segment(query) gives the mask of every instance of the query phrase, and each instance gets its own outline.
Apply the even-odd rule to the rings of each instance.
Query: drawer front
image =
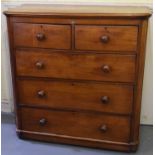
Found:
[[[70,49],[71,47],[71,29],[69,25],[58,25],[40,24],[36,24],[18,23],[14,23],[14,42],[15,46],[24,47],[37,47],[44,48],[63,49]]]
[[[135,52],[137,48],[137,42],[138,28],[135,26],[76,26],[75,29],[75,48],[79,50],[98,50],[102,52],[105,51],[121,51],[124,53],[130,51],[131,51]]]
[[[64,78],[73,79],[95,80],[108,81],[134,82],[135,78],[135,56],[118,55],[110,54],[97,54],[99,55],[93,54],[80,54],[60,52],[30,51],[17,51],[16,53],[16,57],[17,75],[25,76],[44,77]]]
[[[117,85],[97,83],[72,82],[55,81],[51,81],[29,80],[18,80],[19,102],[19,103],[27,105],[42,106],[56,108],[61,108],[61,109],[65,108],[72,109],[98,111],[103,112],[107,112],[123,114],[130,114],[132,110],[133,94],[133,87],[131,86],[121,85]]]
[[[59,135],[64,135],[73,137],[86,138],[103,140],[116,141],[123,142],[127,142],[129,141],[130,129],[130,118],[128,117],[114,116],[99,114],[87,113],[67,112],[51,111],[40,109],[21,108],[22,129],[24,130],[45,133],[49,133]]]

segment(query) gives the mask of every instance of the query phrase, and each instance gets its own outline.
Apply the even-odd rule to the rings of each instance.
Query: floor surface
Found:
[[[13,116],[5,114],[2,114],[2,124],[1,131],[2,139],[1,137],[2,147],[2,155],[129,155],[152,155],[153,153],[153,127],[151,126],[141,126],[141,143],[137,152],[135,153],[126,153],[110,151],[104,150],[87,148],[83,147],[74,146],[57,144],[41,142],[25,140],[22,140],[17,137],[15,131],[15,126]]]

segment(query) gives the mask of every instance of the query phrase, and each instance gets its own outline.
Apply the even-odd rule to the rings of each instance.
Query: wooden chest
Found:
[[[92,6],[46,6],[24,5],[4,12],[7,17],[10,46],[10,52],[13,82],[15,105],[17,132],[20,138],[23,138],[70,144],[125,151],[136,151],[139,141],[139,133],[140,111],[145,53],[145,47],[148,17],[152,14],[148,8],[138,7],[114,7]]]

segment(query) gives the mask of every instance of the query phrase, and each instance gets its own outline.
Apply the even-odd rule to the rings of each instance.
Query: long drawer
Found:
[[[106,81],[125,82],[134,82],[135,78],[135,61],[136,57],[133,55],[126,55],[104,54],[87,54],[64,52],[56,52],[41,50],[17,50],[16,53],[16,69],[17,75],[22,76],[46,77],[61,78],[73,79],[92,80]]]
[[[70,49],[71,47],[71,29],[70,25],[57,25],[43,24],[39,24],[21,23],[14,23],[14,46],[21,47],[35,47],[44,48],[63,49]]]
[[[124,53],[129,52],[127,51],[135,52],[137,49],[137,43],[138,31],[138,27],[136,26],[97,26],[87,25],[89,26],[84,25],[80,25],[75,27],[75,48],[79,50],[96,50],[101,52],[108,51],[118,51]]]
[[[20,118],[23,123],[22,124],[22,130],[31,131],[42,133],[47,133],[57,135],[63,135],[68,136],[72,138],[77,137],[83,139],[89,139],[89,137],[91,141],[93,139],[104,140],[112,141],[125,142],[129,142],[130,130],[130,117],[113,116],[109,115],[98,114],[77,112],[52,111],[40,109],[38,109],[22,108],[21,111],[21,118]]]
[[[129,114],[132,112],[133,92],[133,88],[132,86],[122,85],[117,85],[97,83],[84,83],[80,82],[62,81],[51,81],[31,80],[18,80],[17,84],[18,86],[19,103],[22,104],[30,106],[38,106],[56,108],[64,109],[83,110],[87,110],[105,112],[115,113],[122,114]]]

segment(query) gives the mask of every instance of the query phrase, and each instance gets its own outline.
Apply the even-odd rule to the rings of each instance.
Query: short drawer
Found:
[[[138,27],[134,26],[80,26],[80,25],[75,27],[75,48],[79,50],[97,50],[101,52],[110,51],[118,51],[123,53],[131,51],[131,52],[135,52],[137,48],[137,41],[138,31]]]
[[[133,55],[126,55],[104,54],[82,54],[78,53],[60,52],[48,52],[44,50],[40,51],[41,50],[34,51],[36,50],[30,51],[23,50],[21,51],[17,51],[16,54],[16,69],[17,75],[22,76],[46,77],[60,78],[75,79],[90,80],[111,81],[130,82],[134,82],[135,78],[135,56]]]
[[[14,23],[14,42],[15,46],[24,47],[37,47],[44,48],[63,49],[70,49],[71,45],[71,29],[69,25],[59,25],[41,24],[37,24],[19,23]]]
[[[32,131],[36,132],[52,134],[62,136],[66,136],[69,138],[77,138],[91,140],[93,139],[100,140],[116,141],[121,142],[129,142],[130,130],[130,117],[113,116],[109,115],[98,114],[77,112],[53,111],[39,109],[22,108],[21,113],[22,129],[28,131]]]
[[[55,108],[79,110],[89,110],[93,111],[106,112],[122,114],[131,114],[132,110],[133,94],[133,86],[112,84],[92,83],[79,82],[63,81],[57,81],[51,80],[53,81],[30,80],[26,80],[22,79],[24,80],[18,80],[17,84],[18,86],[19,103],[24,105],[48,107]]]

